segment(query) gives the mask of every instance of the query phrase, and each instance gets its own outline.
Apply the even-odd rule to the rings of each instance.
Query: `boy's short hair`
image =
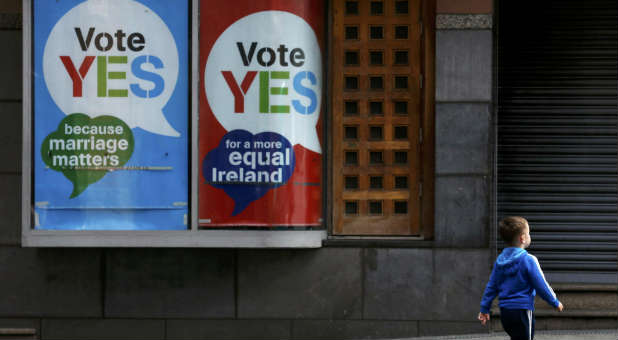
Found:
[[[517,216],[510,216],[502,219],[499,223],[499,232],[501,237],[506,244],[512,245],[516,239],[520,235],[524,233],[526,226],[528,222],[525,218]]]

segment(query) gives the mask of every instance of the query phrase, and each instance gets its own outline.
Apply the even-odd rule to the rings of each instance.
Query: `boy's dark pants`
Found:
[[[534,338],[535,319],[532,311],[524,309],[510,309],[500,308],[501,313],[500,316],[503,327],[506,332],[511,338],[511,340],[533,340]]]

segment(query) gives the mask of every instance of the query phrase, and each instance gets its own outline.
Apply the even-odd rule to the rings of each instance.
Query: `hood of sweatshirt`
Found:
[[[527,252],[526,250],[518,247],[509,247],[504,249],[498,257],[496,261],[496,269],[501,271],[508,276],[514,275],[518,271],[519,267],[518,264],[519,262]]]

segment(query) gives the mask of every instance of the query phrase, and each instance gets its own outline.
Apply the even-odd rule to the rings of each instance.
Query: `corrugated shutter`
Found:
[[[525,216],[530,222],[532,230],[531,253],[537,255],[545,272],[567,282],[577,281],[583,276],[594,282],[615,281],[617,264],[617,152],[618,78],[617,74],[618,46],[618,6],[616,0],[571,0],[513,1],[503,0],[498,3],[497,31],[498,137],[498,218],[511,215]]]

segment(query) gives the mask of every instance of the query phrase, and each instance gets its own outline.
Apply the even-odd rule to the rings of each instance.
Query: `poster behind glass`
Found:
[[[184,230],[188,228],[189,177],[188,161],[189,129],[189,4],[188,0],[86,0],[45,1],[35,0],[33,4],[34,130],[33,162],[34,174],[34,229],[89,230]]]
[[[322,128],[324,28],[324,1],[301,0],[297,1],[278,0],[268,1],[203,1],[200,7],[200,122],[199,155],[200,159],[199,222],[201,227],[271,226],[320,226],[322,222]]]

